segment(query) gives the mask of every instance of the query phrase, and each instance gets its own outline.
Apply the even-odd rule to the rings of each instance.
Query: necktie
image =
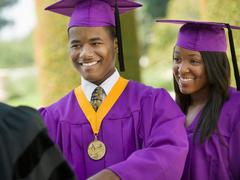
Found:
[[[103,100],[104,92],[103,88],[99,86],[95,88],[92,94],[91,99],[91,104],[95,111],[97,111]]]

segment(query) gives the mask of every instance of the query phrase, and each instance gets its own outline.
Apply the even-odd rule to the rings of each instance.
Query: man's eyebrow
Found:
[[[78,40],[71,40],[70,42],[71,44],[80,43],[82,41]]]
[[[100,40],[101,42],[102,38],[98,37],[94,37],[89,40],[91,41],[99,41]]]

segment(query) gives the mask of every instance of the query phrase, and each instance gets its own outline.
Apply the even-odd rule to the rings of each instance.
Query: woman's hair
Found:
[[[209,97],[208,101],[204,107],[201,114],[197,125],[194,132],[194,140],[197,133],[200,132],[200,143],[202,143],[211,136],[212,133],[217,129],[217,125],[223,103],[227,100],[229,95],[228,93],[228,89],[230,85],[230,69],[228,59],[226,53],[222,52],[209,52],[204,51],[200,52],[204,62],[208,79],[210,90]],[[176,101],[184,113],[187,114],[188,109],[191,103],[191,99],[190,95],[185,95],[181,93],[178,85],[175,79],[173,77],[174,81],[174,88],[176,95]]]

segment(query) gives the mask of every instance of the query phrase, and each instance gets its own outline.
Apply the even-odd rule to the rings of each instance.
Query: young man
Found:
[[[75,179],[72,171],[64,159],[60,152],[53,143],[48,136],[46,127],[45,127],[39,114],[37,111],[29,107],[24,106],[14,107],[1,103],[0,104],[0,161],[0,179],[3,180],[28,179],[35,180],[66,180]]]
[[[116,69],[114,60],[115,54],[122,52],[120,39],[115,37],[114,27],[116,26],[117,36],[119,37],[120,33],[119,29],[118,8],[121,13],[140,6],[138,3],[127,0],[113,1],[115,0],[86,0],[70,1],[64,0],[51,5],[47,9],[64,15],[71,16],[68,30],[69,36],[69,53],[75,68],[78,70],[82,78],[82,84],[57,102],[46,108],[41,108],[40,111],[44,119],[53,140],[58,144],[77,175],[78,179],[85,179],[90,177],[90,179],[158,179],[171,180],[180,179],[182,172],[188,148],[188,146],[184,124],[184,116],[166,91],[162,89],[155,89],[133,81],[129,81],[121,77]],[[120,68],[123,69],[121,58],[121,53],[119,57],[120,63]]]

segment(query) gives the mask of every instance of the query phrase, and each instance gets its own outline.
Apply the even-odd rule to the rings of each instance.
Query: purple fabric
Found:
[[[47,7],[46,10],[48,10],[64,15],[72,17],[70,19],[69,28],[75,26],[91,27],[108,26],[115,26],[114,10],[114,6],[115,0],[62,0]],[[141,6],[141,4],[128,0],[118,0],[118,5],[120,14],[121,13],[125,13],[133,9]]]
[[[188,136],[189,142],[189,152],[185,166],[184,172],[181,180],[240,180],[240,159],[238,156],[240,149],[240,93],[234,89],[230,89],[230,99],[224,103],[218,124],[219,132],[221,135],[220,139],[216,132],[213,134],[209,140],[202,144],[192,142],[193,138],[193,133],[196,126],[199,114],[195,119],[191,125],[187,129]]]
[[[178,38],[176,45],[181,47],[184,48],[195,51],[202,51],[221,52],[226,52],[227,48],[227,46],[226,37],[224,29],[227,26],[223,23],[211,22],[196,21],[178,20],[157,20],[157,22],[164,23],[183,24],[179,31]],[[229,26],[233,29],[240,29],[240,27],[236,26]]]
[[[217,26],[211,25],[192,23],[189,23],[185,24],[180,28],[176,45],[180,47],[195,51],[210,51],[215,52],[213,51],[220,52],[226,52],[227,48],[227,45],[225,32],[223,28]]]
[[[87,153],[87,147],[93,139],[93,135],[90,125],[78,104],[73,91],[56,103],[46,108],[41,108],[40,112],[49,130],[50,137],[57,143],[75,172],[79,180],[83,180],[91,176],[105,168],[111,169],[124,180],[158,179],[171,180],[177,180],[181,177],[188,149],[188,145],[186,133],[184,125],[185,117],[172,99],[166,91],[162,89],[156,89],[131,81],[130,81],[118,100],[103,120],[99,135],[99,139],[105,143],[107,151],[105,156],[102,160],[96,161],[90,159]]]

